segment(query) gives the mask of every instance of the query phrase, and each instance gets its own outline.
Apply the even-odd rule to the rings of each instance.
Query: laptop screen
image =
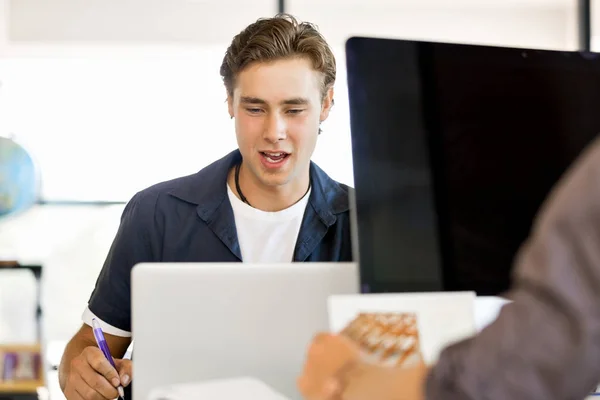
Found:
[[[356,203],[355,220],[358,242],[356,257],[360,263],[363,292],[384,292],[474,290],[480,295],[498,295],[509,287],[514,258],[529,233],[536,214],[549,191],[582,150],[600,131],[600,56],[588,54],[368,38],[350,38],[346,45]]]

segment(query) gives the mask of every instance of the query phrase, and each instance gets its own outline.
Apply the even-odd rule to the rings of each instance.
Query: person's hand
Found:
[[[390,399],[401,400],[423,400],[424,381],[428,371],[426,366],[422,363],[414,367],[406,368],[387,367],[366,362],[361,359],[358,347],[353,341],[343,336],[327,334],[318,334],[310,345],[302,374],[298,380],[298,388],[305,400],[369,400],[373,399],[384,400]]]
[[[91,346],[84,349],[80,355],[72,359],[64,393],[67,400],[111,400],[119,397],[117,388],[120,384],[124,387],[129,385],[131,381],[132,371],[132,364],[131,360],[119,359],[113,359],[118,370],[115,370],[98,347]]]
[[[321,333],[315,337],[309,347],[306,360],[302,374],[298,379],[298,388],[305,399],[310,400],[326,400],[341,399],[340,395],[344,388],[342,381],[347,373],[361,363],[359,349],[357,345],[349,339],[343,336]]]

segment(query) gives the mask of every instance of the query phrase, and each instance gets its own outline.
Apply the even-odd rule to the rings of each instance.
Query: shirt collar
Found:
[[[216,211],[224,201],[228,201],[226,187],[229,171],[243,159],[239,150],[234,150],[222,158],[209,165],[182,182],[185,183],[171,189],[169,194],[175,197],[198,206],[198,213],[201,218],[208,222],[212,219]],[[331,226],[336,220],[336,215],[349,210],[348,190],[343,188],[340,184],[332,179],[317,165],[311,161],[310,166],[310,176],[312,188],[309,200],[309,204],[320,218],[327,226]]]

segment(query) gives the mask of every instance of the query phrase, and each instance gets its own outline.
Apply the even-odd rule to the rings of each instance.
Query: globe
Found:
[[[30,207],[37,201],[38,195],[38,187],[37,170],[33,159],[29,153],[20,145],[10,138],[0,137],[0,217],[2,217],[22,211]]]

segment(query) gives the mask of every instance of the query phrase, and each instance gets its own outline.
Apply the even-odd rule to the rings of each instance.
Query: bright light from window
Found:
[[[0,134],[12,134],[29,148],[42,170],[42,197],[46,200],[103,201],[126,201],[137,191],[158,182],[195,172],[237,147],[233,124],[227,113],[225,90],[219,75],[219,68],[226,46],[214,46],[162,53],[157,50],[104,52],[80,55],[73,52],[67,56],[17,57],[0,60]],[[348,107],[343,53],[338,50],[339,73],[336,94],[336,103],[329,120],[325,122],[313,159],[336,180],[353,185]]]

